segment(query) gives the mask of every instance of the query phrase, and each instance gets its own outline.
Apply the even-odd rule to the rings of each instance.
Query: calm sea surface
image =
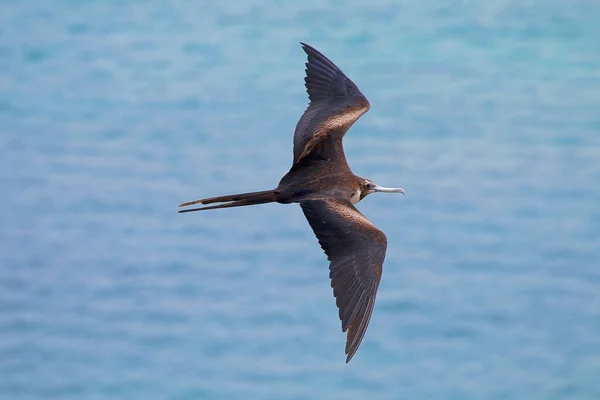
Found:
[[[600,399],[600,3],[590,0],[464,1],[206,1],[2,0],[0,10],[0,400],[67,399],[516,399]],[[275,204],[178,216],[177,204],[200,197],[273,188],[292,163],[292,132],[307,103],[303,82],[305,56],[297,42],[309,42],[334,60],[371,100],[372,108],[345,137],[346,152],[354,172],[385,186],[404,186],[407,196],[373,195],[358,205],[361,211],[388,235],[389,247],[375,312],[363,344],[351,364],[344,364],[344,340],[329,284],[327,262],[298,206]]]

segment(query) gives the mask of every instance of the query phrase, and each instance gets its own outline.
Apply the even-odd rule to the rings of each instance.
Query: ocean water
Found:
[[[3,0],[0,8],[0,400],[67,399],[600,399],[600,15],[600,3],[589,0],[338,1],[205,1]],[[361,348],[348,366],[344,362],[344,340],[329,284],[326,260],[298,206],[273,204],[184,215],[176,214],[178,203],[196,198],[273,188],[292,163],[292,132],[307,103],[303,82],[305,56],[297,42],[304,41],[323,51],[355,81],[373,105],[345,137],[346,154],[355,173],[383,185],[405,187],[407,196],[371,195],[358,208],[388,235],[389,247],[374,314]]]

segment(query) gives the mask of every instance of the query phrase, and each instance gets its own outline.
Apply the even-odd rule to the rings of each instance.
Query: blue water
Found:
[[[600,399],[600,3],[588,0],[464,1],[205,1],[3,0],[0,8],[0,399],[43,399]],[[292,132],[308,101],[302,84],[305,56],[297,42],[305,40],[333,59],[358,85],[373,105],[345,138],[346,152],[354,172],[383,185],[405,187],[407,196],[373,195],[359,204],[360,210],[388,235],[389,247],[375,311],[361,348],[350,364],[344,364],[344,340],[328,280],[327,262],[298,206],[274,204],[178,216],[177,204],[194,198],[273,188],[292,163]]]

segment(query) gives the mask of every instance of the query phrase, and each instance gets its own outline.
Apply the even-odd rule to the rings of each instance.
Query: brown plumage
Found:
[[[330,263],[330,279],[339,312],[343,332],[348,332],[346,345],[347,363],[354,356],[364,336],[371,317],[380,280],[387,246],[387,237],[353,206],[369,194],[376,192],[405,193],[401,188],[384,188],[353,174],[345,158],[342,142],[344,135],[359,117],[370,109],[369,102],[352,81],[332,62],[311,46],[301,43],[307,55],[305,85],[311,102],[297,124],[294,136],[293,163],[289,171],[281,180],[276,189],[264,191],[207,198],[181,204],[180,208],[196,204],[218,204],[210,206],[180,210],[180,213],[274,202],[283,203],[299,203]]]

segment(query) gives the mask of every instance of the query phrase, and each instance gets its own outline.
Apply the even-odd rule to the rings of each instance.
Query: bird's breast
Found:
[[[350,201],[353,205],[356,204],[360,201],[361,193],[361,192],[360,188],[359,188],[355,190],[350,197]]]

